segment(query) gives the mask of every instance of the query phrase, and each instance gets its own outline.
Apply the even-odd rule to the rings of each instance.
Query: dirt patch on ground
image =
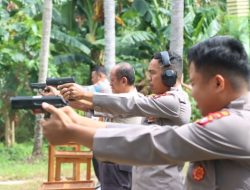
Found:
[[[30,180],[9,180],[5,181],[0,181],[0,185],[17,185],[22,184],[29,183],[32,181]]]

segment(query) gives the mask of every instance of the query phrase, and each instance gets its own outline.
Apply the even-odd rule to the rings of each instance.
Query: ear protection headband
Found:
[[[164,70],[162,74],[162,80],[165,86],[166,85],[167,87],[171,87],[175,85],[177,79],[177,75],[176,71],[168,69],[166,68],[169,68],[171,64],[170,62],[170,58],[168,53],[167,51],[164,51],[160,52],[160,53],[162,61],[162,64],[164,68]]]

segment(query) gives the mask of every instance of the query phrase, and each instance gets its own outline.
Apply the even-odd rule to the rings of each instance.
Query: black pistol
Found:
[[[46,90],[46,85],[47,87],[46,83],[30,83],[30,87],[31,89],[36,91],[40,93]]]
[[[42,103],[45,102],[49,104],[53,105],[58,108],[61,107],[67,106],[68,104],[64,99],[63,97],[59,96],[16,96],[10,98],[11,108],[14,109],[29,109],[33,110],[34,113],[44,113],[44,111],[42,108]]]
[[[44,90],[46,86],[46,83],[30,83],[30,88],[33,89],[39,89]]]
[[[46,81],[46,85],[51,86],[56,86],[61,85],[67,83],[75,83],[75,81],[73,77],[63,77],[61,78],[47,78]]]

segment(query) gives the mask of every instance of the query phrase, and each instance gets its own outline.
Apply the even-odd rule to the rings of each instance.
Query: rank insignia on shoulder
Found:
[[[199,165],[200,166],[196,166],[194,169],[193,167],[192,173],[193,179],[196,181],[200,181],[204,179],[205,175],[205,168],[203,166]]]
[[[229,111],[225,110],[221,111],[208,114],[208,116],[204,117],[201,119],[195,122],[198,124],[202,126],[205,126],[206,124],[211,122],[216,119],[219,119],[226,116],[230,115]]]

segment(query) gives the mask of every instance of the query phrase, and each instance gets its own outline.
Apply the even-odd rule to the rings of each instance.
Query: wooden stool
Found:
[[[91,151],[82,151],[80,145],[74,143],[70,143],[66,145],[55,146],[53,145],[49,145],[48,158],[48,182],[43,183],[42,186],[40,190],[69,190],[67,189],[74,190],[93,190],[95,189],[95,185],[93,180],[91,180],[91,161],[93,156]],[[61,181],[61,167],[63,163],[72,163],[73,165],[73,175],[72,180]],[[86,175],[84,180],[80,180],[80,164],[85,162],[86,166]],[[67,150],[59,150],[58,151],[58,147],[62,147]],[[69,148],[72,150],[68,150]]]
[[[62,163],[73,163],[73,180],[80,181],[80,164],[82,163],[86,163],[86,180],[90,180],[91,178],[91,166],[92,152],[78,152],[64,151],[62,152],[58,152],[55,154],[56,164],[55,175],[55,179],[56,181],[60,181],[61,173],[61,167]]]
[[[57,182],[47,182],[43,183],[40,189],[41,190],[93,190],[96,188],[93,188],[94,184],[94,182],[92,181],[59,181]]]

